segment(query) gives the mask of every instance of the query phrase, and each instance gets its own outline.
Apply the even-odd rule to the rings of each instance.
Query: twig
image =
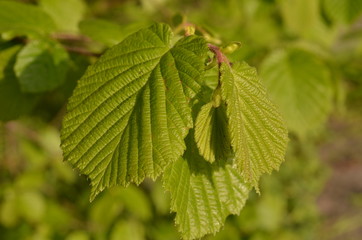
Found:
[[[91,42],[91,39],[83,35],[76,35],[64,33],[56,33],[51,35],[52,38],[57,40],[72,41],[80,42],[84,42],[88,43]]]
[[[95,53],[88,50],[84,48],[79,47],[69,46],[63,45],[64,48],[69,52],[71,52],[81,54],[87,56],[99,57],[102,54],[98,53]]]
[[[85,48],[84,47],[74,46],[73,45],[78,45],[81,43],[86,46],[87,44],[91,42],[91,39],[85,36],[81,35],[77,35],[65,33],[56,33],[51,36],[51,37],[56,40],[60,41],[65,49],[69,52],[71,52],[81,54],[87,56],[91,56],[98,57],[102,54],[92,52]],[[67,45],[68,42],[71,45]]]

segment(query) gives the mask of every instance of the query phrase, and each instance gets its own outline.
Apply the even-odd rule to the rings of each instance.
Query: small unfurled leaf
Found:
[[[213,90],[215,90],[218,84],[219,80],[219,72],[218,68],[215,63],[215,66],[211,68],[206,71],[205,72],[203,78],[204,81],[203,84]]]
[[[42,9],[53,18],[59,30],[70,32],[78,32],[78,25],[81,20],[85,14],[86,10],[86,3],[82,0],[39,0],[39,4]]]
[[[172,34],[170,28],[163,24],[155,24],[150,27],[133,34],[117,45],[109,49],[93,66],[89,67],[84,76],[80,80],[69,102],[61,133],[62,145],[65,160],[72,164],[91,179],[92,191],[92,199],[105,188],[119,184],[125,186],[132,182],[139,184],[146,177],[155,178],[161,174],[167,165],[177,160],[182,154],[185,148],[184,139],[188,131],[193,125],[190,108],[188,104],[189,100],[194,97],[201,87],[200,79],[207,50],[205,41],[200,37],[192,36],[181,39],[175,45],[171,46]]]
[[[199,149],[200,154],[208,161],[212,163],[219,160],[226,160],[232,157],[232,151],[230,143],[230,139],[226,114],[225,111],[225,107],[222,105],[214,108],[213,103],[208,103],[203,106],[198,114],[195,124],[195,140]]]
[[[250,186],[244,182],[243,178],[240,174],[231,164],[224,160],[220,160],[212,164],[206,161],[203,157],[199,155],[192,132],[186,139],[187,145],[187,149],[183,157],[179,159],[168,167],[165,172],[163,177],[164,187],[171,192],[171,210],[176,212],[176,223],[182,235],[183,239],[198,239],[207,234],[214,233],[220,230],[224,224],[226,217],[231,214],[239,214],[244,205],[249,193]]]
[[[221,49],[223,53],[228,54],[230,54],[234,52],[239,49],[242,45],[240,42],[232,42],[227,45],[223,47],[221,48],[223,49]]]
[[[24,92],[34,93],[52,90],[60,85],[64,82],[68,67],[68,54],[62,46],[55,42],[47,41],[40,41],[36,40],[31,42],[27,45],[19,52],[14,69],[19,81],[21,89]]]
[[[51,32],[56,29],[55,24],[51,17],[39,8],[35,6],[18,2],[5,0],[6,1],[0,1],[0,33],[9,32],[13,34],[26,35],[43,35]]]
[[[317,58],[314,55],[303,50],[293,49],[275,51],[267,58],[263,62],[261,68],[261,74],[271,97],[278,105],[282,113],[288,124],[289,129],[302,137],[321,126],[325,121],[332,107],[332,85],[329,72],[325,65]]]
[[[242,174],[248,182],[257,187],[260,176],[264,173],[269,173],[274,169],[278,169],[284,159],[288,138],[288,134],[286,126],[274,104],[269,99],[264,87],[257,76],[256,70],[245,63],[235,63],[232,67],[225,63],[222,63],[220,68],[221,74],[221,87],[223,100],[226,104],[226,110],[228,118],[231,143],[235,156],[235,163],[237,168]]]

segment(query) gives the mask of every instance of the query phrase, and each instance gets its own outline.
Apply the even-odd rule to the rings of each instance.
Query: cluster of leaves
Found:
[[[339,110],[343,110],[346,93],[345,93],[344,83],[350,84],[352,80],[354,85],[359,85],[360,79],[358,75],[361,70],[361,35],[360,18],[362,11],[362,1],[306,0],[290,1],[286,0],[274,1],[231,1],[212,1],[201,5],[200,10],[190,13],[190,18],[203,23],[214,30],[217,34],[213,36],[213,41],[220,42],[230,39],[239,39],[244,46],[230,56],[231,60],[245,59],[259,67],[261,76],[272,99],[280,109],[283,116],[287,122],[289,131],[305,140],[319,133],[335,105]],[[211,18],[199,12],[218,11]],[[225,27],[238,30],[225,33]]]
[[[69,162],[90,178],[92,187],[91,200],[106,187],[118,185],[126,186],[132,182],[139,184],[147,177],[155,178],[164,173],[163,180],[165,188],[171,192],[171,209],[177,213],[176,222],[185,238],[195,239],[220,230],[227,215],[239,213],[245,202],[251,185],[257,188],[260,175],[278,168],[284,157],[287,139],[287,131],[279,114],[268,98],[265,90],[253,69],[245,63],[231,63],[217,46],[208,45],[215,57],[208,57],[208,46],[204,37],[190,34],[194,30],[189,26],[185,33],[187,37],[173,36],[171,28],[164,24],[153,24],[152,26],[136,32],[103,54],[96,63],[89,68],[79,82],[70,99],[64,120],[61,137],[65,160]],[[2,91],[9,95],[17,95],[13,105],[5,105],[1,119],[10,120],[32,107],[41,93],[53,90],[63,84],[71,60],[64,46],[53,38],[55,30],[75,31],[83,11],[77,11],[79,15],[69,19],[70,23],[63,25],[54,9],[61,12],[65,6],[58,8],[47,1],[39,2],[42,8],[4,0],[0,6],[1,31],[5,37],[12,39],[17,36],[27,36],[19,40],[27,42],[22,49],[10,42],[10,47],[5,46],[5,60],[7,64],[2,72],[13,76],[4,78]],[[207,66],[211,75],[205,72]],[[209,82],[205,83],[205,74]]]
[[[287,131],[279,113],[267,97],[266,92],[254,70],[245,63],[230,63],[218,47],[209,45],[215,57],[207,60],[207,44],[203,37],[195,35],[174,39],[170,27],[164,24],[155,24],[131,35],[102,55],[96,63],[90,67],[79,81],[69,102],[61,134],[64,158],[90,178],[92,187],[92,199],[105,188],[117,185],[126,186],[130,183],[140,184],[147,176],[154,179],[163,173],[164,187],[171,192],[171,209],[177,213],[176,222],[185,238],[194,239],[219,230],[227,215],[239,213],[247,198],[250,185],[257,187],[260,176],[278,168],[284,157],[287,140]],[[205,60],[212,67],[205,71]],[[213,90],[207,86],[217,85]],[[208,76],[206,85],[204,75]],[[213,69],[213,60],[217,66]]]
[[[251,186],[256,186],[260,175],[278,166],[282,157],[263,163],[258,161],[277,149],[276,155],[283,155],[283,149],[274,148],[273,141],[260,142],[270,131],[264,132],[260,129],[273,129],[271,133],[278,132],[273,126],[276,122],[267,122],[268,111],[257,111],[258,104],[270,106],[254,70],[239,60],[244,59],[260,68],[262,79],[269,95],[279,108],[292,136],[292,146],[314,142],[333,109],[344,110],[345,98],[357,107],[360,101],[362,55],[360,18],[362,10],[362,2],[354,0],[339,1],[335,0],[266,0],[160,1],[94,1],[87,6],[82,0],[38,0],[36,5],[4,0],[0,2],[0,121],[9,121],[25,114],[35,119],[40,118],[58,127],[65,103],[89,62],[94,62],[104,50],[122,41],[125,37],[155,20],[170,22],[170,10],[185,11],[191,21],[199,23],[196,36],[178,37],[180,22],[175,25],[176,36],[172,36],[171,30],[165,25],[155,25],[127,38],[122,44],[109,50],[83,76],[70,102],[63,132],[63,147],[69,161],[90,177],[93,188],[92,197],[105,187],[117,184],[125,186],[130,182],[140,183],[145,177],[155,178],[163,173],[163,186],[171,192],[171,209],[177,212],[176,221],[186,237],[197,237],[219,230],[228,214],[240,212]],[[241,235],[259,239],[268,239],[268,225],[263,219],[255,220],[255,225],[266,223],[265,237],[256,226],[246,223],[252,218],[249,213],[261,208],[265,202],[276,197],[273,191],[287,185],[301,172],[296,169],[290,174],[285,170],[279,174],[287,179],[271,186],[262,181],[261,189],[266,200],[251,197],[251,204],[239,218],[233,218],[225,228],[235,233],[230,239],[240,239]],[[283,230],[297,226],[307,226],[300,217],[299,204],[312,207],[314,200],[295,190],[293,199],[300,199],[285,212],[273,213],[277,215],[292,214]],[[9,184],[1,196],[15,196],[21,203],[39,202],[39,195],[33,197],[36,188],[23,200],[21,189]],[[40,232],[49,217],[33,219],[22,207],[17,215],[29,222],[38,222]],[[216,49],[210,46],[221,45],[231,39],[242,40],[243,47],[224,57],[235,44]],[[102,19],[85,19],[90,6],[94,14],[117,20],[120,24]],[[17,211],[9,205],[13,198],[3,197],[1,206],[9,213]],[[295,168],[306,169],[312,162],[309,156]],[[125,222],[114,224],[122,229],[140,226],[141,221],[129,226]],[[107,192],[99,199],[107,198],[105,206],[111,202],[113,192]],[[286,199],[289,192],[277,191],[279,199]],[[291,161],[298,161],[298,154],[293,153],[286,156]],[[0,155],[7,149],[0,138]],[[131,48],[138,53],[131,58],[127,55]],[[355,90],[346,96],[346,84]],[[192,66],[185,65],[183,60],[192,61]],[[282,232],[272,236],[282,239]],[[87,205],[80,200],[79,209]],[[189,85],[191,78],[196,79],[193,85]],[[307,171],[303,179],[313,174]],[[188,27],[187,34],[192,33],[192,27]],[[150,31],[160,39],[149,36]],[[314,182],[310,180],[305,184],[311,186]],[[302,234],[292,239],[303,239]],[[268,207],[275,208],[273,200]],[[0,136],[8,141],[1,130]],[[148,238],[161,238],[146,234]],[[62,231],[54,225],[54,231]]]

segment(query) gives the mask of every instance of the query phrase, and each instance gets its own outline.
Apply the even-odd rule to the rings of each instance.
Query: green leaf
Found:
[[[278,0],[278,3],[285,28],[290,32],[295,34],[302,33],[311,29],[318,21],[320,16],[318,11],[319,9],[319,5],[318,1],[312,0]]]
[[[208,88],[215,90],[217,86],[219,81],[219,70],[217,66],[216,66],[206,71],[205,72],[203,77],[204,83],[205,86],[210,87]]]
[[[147,221],[152,219],[152,210],[151,205],[147,196],[144,191],[141,190],[141,189],[131,185],[130,187],[120,189],[120,190],[117,194],[118,200],[119,198],[124,205],[124,206],[128,211],[132,213],[132,215],[143,221]]]
[[[72,164],[91,179],[92,191],[92,199],[105,188],[116,185],[126,186],[131,182],[138,184],[146,177],[150,177],[154,179],[163,172],[166,166],[180,157],[185,149],[184,138],[189,130],[193,125],[190,108],[188,104],[189,99],[193,98],[201,87],[200,76],[204,68],[203,63],[207,50],[206,43],[202,38],[195,36],[186,37],[177,42],[174,46],[170,46],[172,34],[170,28],[163,24],[155,24],[149,28],[138,31],[107,51],[96,64],[90,67],[80,81],[69,101],[67,113],[63,121],[63,127],[61,132],[62,146],[65,160]]]
[[[136,23],[124,26],[122,26],[113,22],[108,21],[100,19],[91,19],[80,22],[79,27],[82,34],[87,36],[96,41],[105,45],[109,47],[121,42],[124,38],[140,29],[150,25],[145,23]]]
[[[17,79],[13,70],[16,54],[19,50],[21,46],[14,46],[0,51],[0,56],[2,56],[2,61],[8,63],[4,66],[1,66],[0,71],[1,69],[0,90],[0,121],[6,121],[18,118],[19,116],[28,112],[33,108],[38,99],[37,95],[31,94],[26,94],[21,91]]]
[[[285,124],[273,103],[269,100],[264,87],[261,83],[254,68],[252,68],[245,63],[235,63],[232,68],[227,63],[222,63],[220,68],[221,74],[221,85],[222,97],[226,104],[226,110],[228,118],[231,144],[235,154],[235,163],[238,169],[248,182],[252,183],[254,187],[257,187],[259,177],[264,173],[269,173],[274,169],[278,169],[284,159],[288,138],[288,133]]]
[[[40,41],[36,40],[29,43],[22,49],[18,55],[14,69],[19,81],[22,91],[34,93],[52,90],[60,85],[64,82],[68,66],[68,55],[64,48],[55,42],[45,41]]]
[[[198,114],[195,124],[195,140],[199,149],[200,154],[208,161],[212,163],[216,160],[227,160],[233,156],[228,128],[227,118],[225,112],[225,107],[221,105],[215,108],[212,103],[208,103],[203,106]]]
[[[285,29],[288,34],[300,36],[300,37],[329,46],[334,39],[333,32],[330,31],[323,20],[320,13],[320,5],[319,1],[313,0],[277,0],[278,4]]]
[[[330,19],[337,22],[346,23],[350,23],[357,19],[358,17],[362,15],[362,0],[342,0],[344,1],[338,0],[324,0],[323,2],[323,6],[326,14]]]
[[[4,80],[5,76],[5,71],[7,68],[11,59],[12,59],[19,50],[20,48],[20,46],[11,46],[10,44],[4,43],[5,44],[0,44],[0,82]]]
[[[106,232],[112,225],[122,213],[124,207],[122,203],[121,199],[117,198],[121,189],[116,187],[106,192],[99,197],[89,206],[88,217],[88,221],[96,226],[99,232]],[[108,212],[107,215],[103,213]]]
[[[115,23],[109,21],[98,19],[88,19],[90,20],[85,20],[81,22],[80,21],[79,27],[82,34],[87,36],[96,41],[104,44],[107,46],[112,46],[120,42],[124,37],[124,35],[121,29],[121,26]]]
[[[86,10],[86,5],[83,0],[40,0],[39,4],[42,9],[53,18],[59,30],[70,32],[78,32],[78,25],[81,20],[85,14]]]
[[[54,23],[52,19],[44,12],[38,7],[27,4],[17,2],[13,1],[0,1],[0,33],[9,32],[13,34],[28,35],[43,35],[52,32],[56,28]]]
[[[317,58],[313,55],[301,49],[292,48],[287,50],[279,50],[274,52],[263,61],[261,68],[261,75],[272,98],[276,102],[288,124],[289,129],[302,137],[315,130],[323,124],[331,110],[332,104],[332,85],[329,72],[326,66]]]
[[[243,178],[233,166],[224,160],[217,161],[213,164],[208,163],[204,158],[200,156],[192,135],[191,133],[186,140],[187,144],[187,149],[183,157],[179,159],[167,168],[163,176],[164,186],[171,194],[171,210],[177,213],[175,220],[184,239],[195,239],[200,238],[206,234],[215,233],[221,229],[227,216],[231,214],[239,214],[244,205],[249,193],[250,187],[243,180]]]
[[[28,94],[22,93],[16,79],[15,75],[7,76],[5,78],[5,80],[0,83],[0,121],[7,121],[15,119],[24,114],[28,113],[35,105],[38,99],[37,95],[32,94]]]
[[[126,240],[142,240],[146,239],[145,236],[145,232],[144,225],[140,222],[133,219],[130,219],[126,220],[120,220],[116,222],[115,223],[110,234],[110,240],[117,240],[121,239]]]

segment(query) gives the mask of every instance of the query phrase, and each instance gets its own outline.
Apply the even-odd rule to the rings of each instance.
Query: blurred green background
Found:
[[[9,240],[27,239],[31,240],[54,239],[81,240],[95,239],[150,240],[164,240],[181,239],[173,220],[174,214],[169,212],[169,197],[159,182],[146,181],[138,187],[114,188],[104,191],[90,204],[88,182],[67,164],[62,162],[62,155],[59,145],[59,132],[66,102],[79,78],[90,63],[94,62],[99,54],[134,31],[155,21],[167,22],[176,29],[179,21],[189,21],[199,26],[199,31],[212,43],[223,45],[239,40],[243,46],[228,57],[232,60],[244,60],[257,68],[271,96],[279,107],[288,124],[290,132],[290,141],[286,158],[279,171],[262,178],[260,196],[252,192],[246,206],[238,216],[229,216],[222,232],[204,239],[287,240],[353,240],[362,239],[362,0],[137,0],[24,0],[19,2],[35,5],[49,14],[55,21],[59,31],[53,37],[69,50],[70,62],[66,80],[60,87],[37,96],[18,113],[0,123],[0,239]],[[5,85],[0,85],[0,112],[9,111]],[[0,79],[6,78],[4,62],[7,57],[4,48],[0,47]],[[14,42],[14,35],[2,33],[0,40],[0,46]],[[20,118],[14,119],[19,114]]]

